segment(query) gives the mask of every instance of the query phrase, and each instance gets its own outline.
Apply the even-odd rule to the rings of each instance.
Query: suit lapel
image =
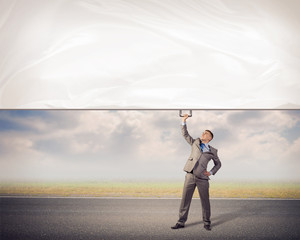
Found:
[[[198,140],[199,138],[199,143],[198,143],[195,145],[199,148],[200,152],[202,152],[201,149],[201,141],[199,137]]]

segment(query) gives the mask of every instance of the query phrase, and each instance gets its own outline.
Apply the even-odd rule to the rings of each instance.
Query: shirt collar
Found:
[[[207,149],[211,149],[209,147],[209,143],[204,143],[201,141],[202,144],[204,144]]]
[[[209,144],[207,143],[202,143],[207,147],[205,148],[209,149]]]

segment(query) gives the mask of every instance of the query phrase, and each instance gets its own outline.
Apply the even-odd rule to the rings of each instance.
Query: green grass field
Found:
[[[0,188],[0,195],[15,195],[38,196],[78,196],[101,197],[155,197],[160,198],[177,197],[181,197],[182,192],[183,182],[131,182],[52,182],[36,183],[32,182],[14,183],[1,183]],[[252,182],[210,182],[210,198],[277,198],[300,199],[300,183]],[[198,197],[198,193],[196,189],[194,197]]]

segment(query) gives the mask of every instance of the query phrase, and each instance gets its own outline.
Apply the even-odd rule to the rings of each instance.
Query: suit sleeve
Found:
[[[214,164],[215,166],[210,170],[213,174],[214,176],[217,172],[221,167],[221,162],[218,156],[217,150],[216,149],[216,153],[213,158]]]
[[[187,126],[186,124],[181,126],[182,130],[182,134],[183,136],[190,145],[192,145],[195,140],[195,139],[192,138],[189,134],[187,130]]]

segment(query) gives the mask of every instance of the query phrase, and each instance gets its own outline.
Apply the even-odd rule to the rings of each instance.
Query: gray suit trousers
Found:
[[[201,202],[202,208],[202,214],[203,220],[205,225],[210,225],[210,214],[211,214],[210,210],[209,189],[209,184],[208,180],[204,179],[201,179],[197,177],[191,173],[187,173],[185,177],[185,179],[182,197],[181,203],[179,211],[179,218],[178,222],[179,224],[184,225],[187,219],[189,211],[190,206],[195,188],[197,186]]]

